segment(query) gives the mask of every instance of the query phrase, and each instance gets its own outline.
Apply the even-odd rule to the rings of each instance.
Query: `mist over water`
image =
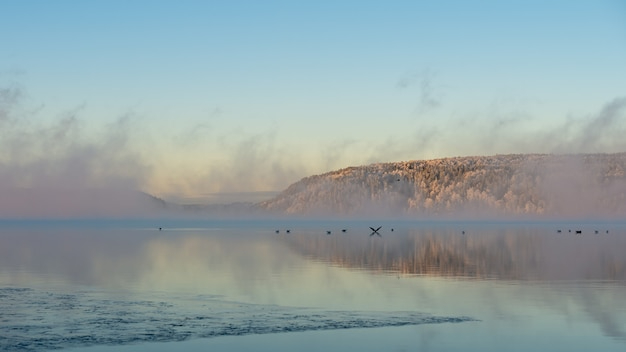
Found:
[[[625,133],[626,98],[617,97],[599,108],[597,112],[565,119],[562,123],[535,133],[517,133],[533,120],[501,117],[489,135],[494,137],[466,143],[481,146],[475,150],[464,147],[464,139],[459,137],[460,132],[473,136],[484,134],[485,120],[466,126],[458,121],[445,129],[435,126],[420,128],[408,144],[403,138],[375,140],[363,148],[363,141],[352,137],[334,142],[322,150],[318,166],[305,166],[289,146],[281,144],[279,134],[263,132],[235,137],[213,131],[209,134],[222,156],[219,162],[205,162],[201,160],[172,169],[170,163],[160,160],[163,148],[172,137],[156,138],[146,126],[146,117],[131,111],[115,116],[99,127],[89,123],[89,109],[83,104],[54,114],[41,105],[31,104],[23,85],[3,83],[0,87],[0,218],[95,218],[148,216],[161,218],[163,207],[136,193],[143,191],[176,203],[203,205],[208,203],[255,202],[269,200],[252,195],[257,192],[278,193],[302,177],[342,167],[383,161],[416,160],[429,157],[423,150],[440,150],[445,155],[486,155],[500,153],[556,153],[561,156],[577,153],[623,152],[625,147],[621,137]],[[528,163],[524,167],[536,173],[536,179],[526,196],[532,203],[526,215],[534,213],[562,218],[613,218],[623,212],[625,187],[622,169],[604,170],[616,165],[592,165],[570,155],[568,160],[554,165]],[[388,193],[366,199],[355,198],[348,203],[363,203],[356,216],[369,217],[394,217],[408,206],[405,191],[418,186],[406,183],[392,187]],[[426,71],[400,80],[398,87],[403,90],[416,83],[421,87],[420,109],[437,109],[442,102],[432,93],[434,73]],[[461,209],[455,209],[454,200],[447,218],[460,217],[471,219],[501,217],[502,211],[471,200]],[[328,204],[323,203],[307,215],[327,216]],[[183,139],[191,143],[180,148],[199,148],[193,142],[197,137]],[[614,172],[609,179],[598,179],[599,172]],[[221,194],[219,202],[202,194]],[[428,197],[413,200],[428,207]],[[247,216],[239,210],[227,209],[235,216]],[[442,215],[430,210],[423,217]],[[210,125],[200,124],[201,130],[211,130]],[[353,197],[347,189],[341,198]],[[535,201],[543,196],[543,205]],[[519,183],[518,188],[530,186]]]

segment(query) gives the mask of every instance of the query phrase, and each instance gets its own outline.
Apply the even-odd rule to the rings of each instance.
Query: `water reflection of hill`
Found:
[[[431,276],[518,280],[538,279],[565,280],[591,279],[596,280],[626,280],[626,242],[618,236],[576,236],[564,234],[557,235],[547,231],[518,229],[474,232],[465,236],[458,232],[438,230],[414,230],[398,231],[381,237],[369,237],[366,233],[331,236],[308,233],[285,235],[281,238],[295,251],[310,258],[342,267],[408,275],[426,275]]]

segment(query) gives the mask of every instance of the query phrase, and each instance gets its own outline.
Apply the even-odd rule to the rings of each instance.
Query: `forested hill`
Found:
[[[538,215],[542,217],[613,218],[626,215],[626,153],[610,154],[547,155],[543,154],[509,155],[446,158],[442,159],[385,163],[347,168],[305,178],[293,184],[275,198],[258,204],[262,209],[291,214],[432,217],[446,216],[477,217]]]

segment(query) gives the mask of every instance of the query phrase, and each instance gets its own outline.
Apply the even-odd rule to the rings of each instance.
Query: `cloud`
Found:
[[[13,115],[13,110],[22,96],[22,91],[17,85],[13,85],[5,88],[0,88],[0,132],[2,132],[8,128],[15,122],[15,118]]]
[[[417,115],[422,115],[441,106],[442,102],[442,95],[438,86],[434,84],[436,74],[429,70],[425,70],[421,73],[417,74],[406,74],[397,81],[396,87],[403,90],[410,89],[414,86],[418,85],[418,104],[416,108]]]
[[[96,136],[86,135],[80,115],[83,106],[65,113],[60,119],[49,124],[38,123],[34,120],[17,120],[10,126],[1,130],[2,135],[0,161],[0,187],[10,187],[79,188],[108,187],[130,189],[139,189],[150,173],[150,169],[130,143],[132,116],[123,116],[107,126]]]
[[[185,147],[197,146],[199,144],[205,139],[211,137],[212,133],[215,129],[212,122],[222,116],[224,112],[219,106],[210,111],[207,117],[200,122],[196,123],[190,127],[185,129],[182,133],[174,137],[174,143],[180,146]]]
[[[39,114],[47,113],[44,108],[31,113],[21,105],[22,92],[18,87],[0,89],[0,188],[3,196],[0,200],[3,216],[31,216],[58,217],[80,215],[93,215],[120,214],[121,209],[131,210],[130,203],[138,205],[142,201],[128,198],[127,193],[137,194],[151,174],[151,169],[130,138],[137,135],[133,126],[133,117],[129,114],[122,116],[94,133],[87,133],[86,121],[82,116],[85,110],[85,104],[67,111],[46,124]]]
[[[587,152],[600,151],[604,151],[609,148],[617,148],[621,150],[626,146],[626,142],[623,135],[626,131],[626,97],[616,98],[605,105],[599,113],[586,120],[581,121],[577,124],[581,125],[575,139],[570,141],[570,149]],[[568,128],[568,125],[563,128]]]
[[[515,129],[511,128],[503,131],[510,143],[519,146],[520,151],[529,151],[549,153],[601,153],[620,152],[626,150],[626,140],[622,137],[626,132],[626,97],[617,97],[607,103],[596,113],[581,117],[569,116],[561,123],[551,127],[532,130],[528,129],[524,130],[524,124],[517,125],[517,130],[525,132],[521,134],[515,134]],[[529,119],[529,123],[538,123]]]
[[[150,126],[143,124],[137,115],[129,112],[104,125],[96,126],[88,120],[88,104],[82,104],[54,116],[45,109],[29,109],[24,102],[22,89],[16,86],[0,89],[0,189],[37,189],[42,194],[60,194],[51,190],[73,191],[98,189],[141,190],[157,195],[187,196],[216,192],[234,192],[280,190],[307,174],[307,168],[295,150],[281,143],[275,126],[265,131],[246,133],[243,129],[226,131],[213,124],[224,112],[218,107],[210,111],[206,120],[195,123],[178,135],[173,131],[164,131],[165,136],[155,148],[150,148],[150,140],[145,137]],[[177,160],[175,155],[185,155],[184,159]],[[204,149],[208,158],[202,158]]]
[[[349,138],[351,139],[338,140],[331,143],[326,147],[324,149],[322,153],[323,160],[323,164],[326,170],[330,170],[347,166],[344,164],[349,157],[350,153],[356,152],[355,148],[358,148],[361,144],[357,140]]]
[[[618,97],[608,102],[595,113],[584,116],[568,116],[555,123],[555,119],[546,120],[530,111],[527,106],[522,105],[505,108],[511,104],[503,105],[499,103],[491,104],[485,111],[469,113],[460,118],[452,118],[438,125],[438,138],[431,141],[430,148],[438,151],[438,155],[486,155],[516,153],[555,153],[559,154],[582,153],[606,153],[626,151],[626,141],[623,137],[626,132],[626,97]]]
[[[244,134],[232,134],[220,136],[214,151],[223,156],[222,161],[207,165],[208,171],[196,182],[214,185],[214,190],[218,192],[229,192],[259,190],[272,190],[281,189],[301,177],[305,169],[304,165],[298,161],[297,152],[291,150],[287,147],[279,144],[276,130],[271,130],[248,135]]]

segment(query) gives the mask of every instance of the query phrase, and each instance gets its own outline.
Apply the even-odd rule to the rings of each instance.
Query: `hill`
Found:
[[[293,184],[274,198],[258,204],[261,209],[286,214],[332,215],[422,217],[510,217],[529,216],[579,218],[612,218],[626,215],[626,153],[611,154],[586,154],[568,155],[532,154],[463,157],[383,163],[347,168],[305,178]]]
[[[9,188],[0,190],[0,219],[59,219],[82,218],[125,218],[148,217],[158,215],[177,207],[161,199],[139,191],[119,189],[94,188],[90,189],[50,188]]]
[[[253,203],[208,204],[210,205],[198,204],[193,205],[170,202],[140,191],[126,189],[94,188],[6,188],[0,190],[0,220],[5,219],[91,219],[100,218],[121,219],[144,218],[189,218],[193,219],[220,218],[233,218],[248,217],[254,215]]]

